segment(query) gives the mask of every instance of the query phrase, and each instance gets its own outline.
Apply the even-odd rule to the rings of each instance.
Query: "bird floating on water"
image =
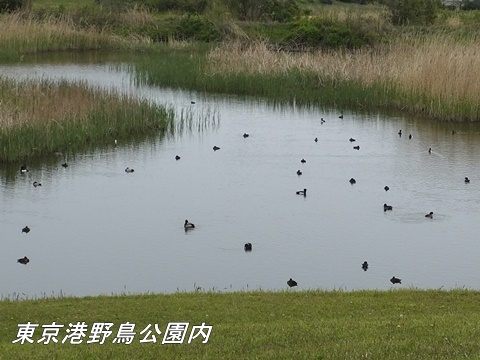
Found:
[[[385,191],[389,191],[390,188],[387,186],[385,186],[384,189]]]
[[[17,260],[17,263],[24,264],[22,265],[27,265],[30,261],[28,257],[26,256],[24,256],[24,257]]]
[[[384,207],[384,211],[386,211],[393,210],[393,206],[389,205],[388,206],[385,202]]]
[[[429,148],[428,153],[431,154],[432,150],[432,148]]]
[[[243,136],[245,138],[249,137],[249,134],[248,133],[244,133]]]
[[[127,173],[133,173],[134,171],[135,170],[128,167],[125,169],[126,174]]]
[[[342,118],[344,117],[342,113],[339,117],[340,119],[344,119]]]
[[[306,196],[307,189],[302,190],[304,191],[296,191],[296,193],[297,195],[301,195]]]
[[[356,184],[356,180],[353,178],[352,177],[349,181],[352,185],[355,184]]]
[[[290,287],[294,287],[298,285],[296,281],[291,278],[287,281],[287,285]]]
[[[321,120],[321,124],[325,123],[325,121],[322,117]]]
[[[297,172],[298,177],[299,176],[303,174],[302,173],[299,169]]]
[[[29,233],[31,229],[27,226],[26,226],[22,229],[22,233]]]
[[[217,146],[214,146],[213,149],[215,151],[219,150],[221,148]]]
[[[313,140],[316,142],[318,142],[318,138],[317,137]]]
[[[42,184],[36,181],[34,181],[33,184],[34,187],[42,186]]]
[[[394,284],[401,284],[401,280],[400,278],[396,278],[394,275],[390,280],[391,283]]]
[[[402,130],[399,130],[398,134],[401,138],[402,134]]]
[[[369,266],[367,261],[364,261],[362,265],[362,269],[365,271],[369,270],[368,269],[368,265]]]
[[[192,222],[191,224],[188,220],[185,220],[184,227],[185,230],[191,229],[195,228],[195,226]]]
[[[306,160],[305,159],[301,159],[300,163],[301,162],[302,163],[306,163]]]
[[[465,178],[464,182],[467,183],[465,184],[470,183],[470,181],[468,177],[465,177]]]
[[[354,146],[353,149],[358,150],[360,150],[360,146]]]
[[[354,142],[357,141],[353,138],[350,138],[349,140],[350,142]]]
[[[27,173],[29,171],[26,165],[22,165],[20,168],[20,173]]]
[[[176,155],[175,157],[175,161],[176,159],[177,161],[181,159],[182,158],[178,155]]]
[[[424,216],[427,218],[433,219],[433,212],[430,212]]]
[[[68,166],[68,165],[66,162],[61,165],[61,166],[65,168],[69,167]]]
[[[409,139],[412,139],[412,134],[409,134]]]
[[[244,250],[247,251],[245,252],[252,251],[252,245],[251,243],[247,243],[244,245]]]

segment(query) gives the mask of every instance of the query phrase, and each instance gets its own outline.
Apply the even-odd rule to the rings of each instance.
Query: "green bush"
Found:
[[[209,42],[216,41],[221,39],[221,34],[217,27],[212,22],[205,18],[199,15],[190,15],[190,14],[181,18],[179,23],[176,28],[175,37],[182,40],[191,40]]]
[[[10,12],[15,11],[21,9],[30,8],[31,6],[31,0],[0,0],[0,12]]]
[[[387,0],[385,2],[391,13],[391,20],[394,25],[406,25],[410,24],[415,25],[429,25],[433,23],[441,6],[440,0]]]
[[[357,48],[367,45],[373,45],[377,40],[377,34],[373,34],[366,31],[359,26],[352,23],[346,23],[334,22],[322,19],[301,19],[291,24],[290,33],[286,40],[288,43],[297,47],[318,48],[327,48],[331,49],[344,48],[350,49]]]
[[[300,15],[301,11],[295,0],[224,0],[227,8],[237,19],[244,21],[256,21],[260,20],[267,21],[272,21],[287,22],[292,20]]]
[[[200,14],[204,13],[208,5],[208,0],[146,0],[145,5],[152,10],[163,12],[168,11],[174,11]]]

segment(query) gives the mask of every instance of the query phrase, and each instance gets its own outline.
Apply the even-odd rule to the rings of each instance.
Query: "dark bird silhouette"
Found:
[[[287,281],[287,285],[290,287],[294,287],[298,285],[296,281],[291,278]]]
[[[27,265],[30,261],[28,257],[26,256],[24,256],[24,257],[17,260],[17,263],[24,264],[22,265]]]
[[[22,165],[20,168],[20,173],[22,173],[22,174],[27,172],[29,171],[26,165]]]
[[[303,174],[302,173],[299,169],[297,172],[298,177],[299,176]]]
[[[317,137],[313,140],[316,142],[318,142],[318,138]]]
[[[42,186],[42,184],[36,181],[34,181],[33,184],[34,187]]]
[[[247,243],[244,245],[244,250],[247,251],[245,252],[252,251],[252,245],[251,243]]]
[[[424,216],[427,218],[433,219],[433,212],[431,212],[427,214]]]
[[[432,150],[432,148],[429,148],[428,153],[431,154]]]
[[[306,161],[307,160],[303,159],[299,162],[304,163],[306,163]]]
[[[350,142],[354,142],[357,141],[353,138],[350,138],[349,140]]]
[[[388,206],[385,202],[384,207],[384,211],[393,210],[393,207],[389,205]]]
[[[27,226],[26,226],[22,229],[22,233],[29,233],[31,229]]]
[[[352,177],[349,181],[352,185],[356,183],[356,180],[353,178]]]
[[[175,161],[176,159],[177,161],[181,159],[182,158],[178,155],[176,155],[175,157]]]
[[[409,134],[409,139],[412,139],[412,134]]]
[[[134,169],[130,169],[128,166],[125,170],[126,173],[133,173],[134,171]]]
[[[384,189],[385,191],[389,191],[390,188],[387,186],[385,186]]]
[[[185,220],[184,226],[184,230],[185,228],[186,230],[195,228],[195,226],[192,222],[191,224],[188,220]]]
[[[390,280],[391,283],[394,284],[401,284],[401,279],[397,278],[394,275]]]
[[[296,193],[297,195],[301,195],[306,196],[307,189],[302,190],[304,191],[297,191]]]
[[[69,167],[68,166],[68,165],[66,162],[61,165],[61,166],[65,168]]]
[[[340,119],[344,119],[342,118],[344,117],[342,113],[339,117]]]
[[[191,101],[191,104],[195,104],[195,101]]]
[[[245,138],[249,137],[249,134],[248,133],[244,133],[243,136]]]
[[[470,183],[470,181],[468,177],[465,177],[465,180],[464,180],[466,184],[469,183]]]
[[[214,146],[213,149],[215,151],[219,150],[221,148],[217,146]]]
[[[322,117],[321,120],[321,124],[325,123],[325,121]]]
[[[452,130],[452,135],[453,135],[457,132],[455,130]]]
[[[362,265],[362,269],[365,271],[369,270],[368,269],[368,265],[369,266],[367,261],[364,261]]]
[[[398,134],[401,138],[402,134],[402,130],[399,130]]]
[[[354,146],[353,149],[360,150],[360,146]]]

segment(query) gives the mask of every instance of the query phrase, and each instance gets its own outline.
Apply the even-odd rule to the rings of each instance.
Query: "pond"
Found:
[[[480,213],[480,126],[462,125],[380,114],[366,114],[322,108],[279,105],[259,99],[203,94],[135,84],[129,71],[115,61],[94,60],[82,63],[68,61],[52,63],[41,59],[34,63],[0,66],[0,74],[13,77],[82,79],[95,86],[130,92],[193,114],[199,119],[213,113],[216,120],[200,130],[185,128],[174,135],[114,146],[68,158],[68,168],[62,168],[63,158],[28,164],[31,171],[22,175],[18,168],[3,167],[0,173],[0,225],[2,229],[0,261],[0,293],[3,298],[28,298],[63,294],[78,296],[106,294],[189,291],[199,289],[207,291],[278,290],[288,289],[287,280],[292,277],[299,285],[290,291],[313,289],[385,289],[407,287],[452,289],[462,287],[480,289],[480,242],[478,238]],[[195,224],[195,229],[185,232],[183,226],[185,218]],[[23,255],[31,259],[27,266],[16,262]],[[391,284],[392,275],[402,279],[402,284]],[[252,251],[244,252],[244,243],[252,243]],[[393,211],[384,211],[384,203],[393,206]],[[367,272],[361,266],[364,261],[370,263]],[[307,196],[295,194],[306,187]],[[134,168],[134,173],[125,173],[125,167]],[[27,225],[32,230],[27,234],[21,231]],[[433,219],[424,217],[432,210]],[[35,180],[43,186],[31,186]]]

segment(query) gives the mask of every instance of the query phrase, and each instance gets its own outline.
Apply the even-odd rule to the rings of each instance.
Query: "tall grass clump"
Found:
[[[294,94],[297,99],[310,101],[315,98],[322,102],[332,102],[336,105],[355,105],[361,107],[377,106],[391,108],[396,108],[438,119],[460,121],[480,121],[480,83],[476,80],[480,74],[480,45],[474,41],[458,42],[447,36],[437,36],[401,38],[391,44],[368,49],[361,49],[353,51],[319,51],[307,53],[294,54],[270,51],[264,43],[246,47],[241,44],[228,44],[213,50],[208,56],[207,77],[223,79],[224,84],[220,85],[221,80],[217,80],[218,90],[229,89],[228,82],[234,82],[236,86],[244,86],[237,91],[275,95],[279,90],[273,88],[278,83],[278,79],[284,80],[288,86],[292,86],[290,94]],[[265,83],[258,89],[248,83]],[[267,90],[269,82],[272,90]]]
[[[70,153],[107,144],[113,144],[114,140],[128,139],[135,135],[167,132],[174,119],[174,111],[124,94],[109,93],[89,88],[83,83],[51,82],[45,81],[37,82],[29,80],[16,82],[12,80],[0,78],[1,101],[0,106],[0,161],[9,162],[25,160],[27,158],[51,154],[57,152]]]

